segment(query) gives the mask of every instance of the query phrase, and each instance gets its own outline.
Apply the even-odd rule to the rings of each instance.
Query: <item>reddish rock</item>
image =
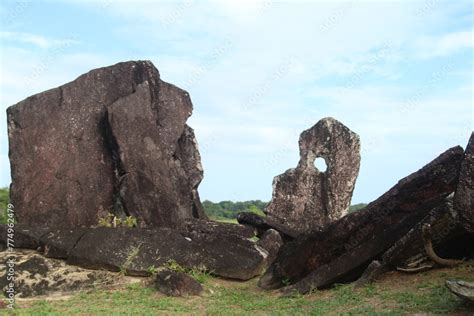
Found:
[[[194,135],[185,122],[192,112],[192,106],[188,93],[161,80],[157,69],[149,61],[131,61],[93,70],[62,86],[32,96],[8,108],[9,149],[12,174],[11,198],[19,222],[28,225],[47,225],[51,227],[67,227],[90,226],[97,224],[98,217],[104,217],[110,211],[121,217],[131,215],[137,217],[140,226],[161,226],[172,227],[182,218],[205,217],[196,188],[202,178],[202,169]]]

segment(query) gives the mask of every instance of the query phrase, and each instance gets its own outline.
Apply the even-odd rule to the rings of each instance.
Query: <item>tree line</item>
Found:
[[[222,220],[228,220],[235,219],[240,212],[252,212],[259,215],[264,215],[263,211],[268,203],[260,200],[240,201],[236,202],[230,201],[222,201],[217,203],[207,200],[205,200],[202,204],[206,213],[211,219]],[[6,217],[7,205],[9,201],[9,192],[8,188],[0,188],[0,223],[6,223]],[[359,210],[367,205],[363,203],[352,205],[349,210],[349,213]]]

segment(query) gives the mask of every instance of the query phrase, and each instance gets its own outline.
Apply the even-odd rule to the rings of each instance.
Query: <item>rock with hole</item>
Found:
[[[311,128],[302,133],[299,140],[300,154],[300,160],[297,167],[289,170],[274,178],[272,199],[266,210],[267,215],[265,222],[280,231],[292,237],[319,229],[323,226],[347,214],[355,184],[358,175],[360,162],[360,143],[359,136],[337,120],[330,118],[324,118]],[[315,167],[315,161],[318,157],[324,159],[328,169],[324,172]]]

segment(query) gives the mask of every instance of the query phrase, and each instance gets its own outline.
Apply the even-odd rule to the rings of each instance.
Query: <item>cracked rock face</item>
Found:
[[[37,94],[7,109],[12,176],[11,197],[19,223],[62,227],[92,226],[109,212],[122,216],[135,216],[141,226],[175,227],[182,218],[205,218],[197,190],[203,175],[197,144],[193,130],[185,124],[192,111],[192,104],[188,93],[161,80],[158,70],[149,61],[131,61],[93,70],[60,87]]]
[[[266,219],[267,223],[279,230],[290,235],[296,235],[313,231],[347,214],[355,184],[358,175],[360,162],[360,143],[358,135],[338,121],[332,118],[324,118],[311,128],[303,132],[300,136],[299,144],[300,150],[300,160],[297,167],[289,170],[275,178],[273,184],[273,197],[266,211],[267,215]],[[318,170],[314,164],[316,158],[323,158],[327,164],[327,168],[325,172]]]

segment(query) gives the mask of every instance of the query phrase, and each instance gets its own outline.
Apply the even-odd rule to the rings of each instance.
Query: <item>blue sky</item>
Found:
[[[70,81],[88,70],[126,60],[146,59],[152,61],[159,70],[163,79],[190,91],[195,111],[188,123],[196,131],[205,172],[200,191],[202,199],[225,200],[270,199],[273,177],[298,164],[298,134],[326,116],[335,117],[361,136],[361,167],[352,203],[372,201],[392,186],[401,178],[417,170],[450,146],[466,144],[474,125],[473,95],[473,7],[469,1],[287,1],[159,1],[6,1],[1,2],[0,153],[0,186],[9,185],[10,177],[5,109],[28,96]]]

